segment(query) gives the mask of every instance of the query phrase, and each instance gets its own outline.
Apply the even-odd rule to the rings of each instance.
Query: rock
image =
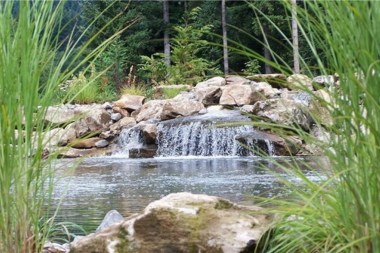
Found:
[[[145,140],[146,144],[154,144],[156,140],[157,129],[157,125],[155,124],[145,124],[147,125],[143,126],[142,130]]]
[[[46,123],[50,123],[55,126],[60,126],[74,121],[76,116],[74,112],[74,110],[70,109],[64,105],[59,105],[61,106],[52,106],[48,107],[46,112],[45,119]]]
[[[93,137],[91,138],[75,140],[71,143],[69,144],[74,148],[83,149],[87,149],[91,148],[96,147],[96,143],[104,139],[97,137]]]
[[[305,91],[288,91],[287,89],[283,91],[280,98],[292,100],[304,104],[302,105],[309,106],[310,104],[311,98],[311,94]]]
[[[44,147],[45,148],[49,150],[52,148],[59,146],[65,146],[69,141],[67,133],[67,131],[61,128],[55,128],[43,133],[43,138],[42,142]]]
[[[259,83],[254,83],[252,86],[254,87],[256,92],[260,93],[263,97],[268,98],[272,98],[276,95],[280,94],[281,93],[278,89],[274,88],[269,84],[265,82],[257,82]]]
[[[197,84],[196,87],[197,88],[199,89],[200,88],[216,86],[217,87],[225,86],[226,85],[226,81],[225,78],[221,77],[215,77],[210,79],[209,79],[203,82]]]
[[[287,79],[288,84],[286,85],[292,90],[307,90],[312,91],[313,89],[313,83],[311,79],[308,76],[300,74],[294,74],[290,76]]]
[[[124,221],[124,217],[117,211],[116,210],[112,210],[108,212],[99,226],[96,230],[95,232],[98,232],[103,230],[114,224],[119,222]]]
[[[206,108],[208,112],[214,111],[227,110],[221,105],[212,105],[214,106],[210,106]]]
[[[243,77],[239,76],[228,76],[224,79],[226,80],[226,85],[243,85],[250,84],[250,80],[247,79]]]
[[[49,241],[44,244],[42,253],[68,253],[69,251],[70,250],[66,247],[57,243],[53,243]]]
[[[249,76],[245,77],[248,79],[257,82],[264,82],[268,83],[274,88],[282,88],[287,79],[285,75],[283,74],[256,74],[258,75]]]
[[[78,108],[77,112],[82,114],[80,119],[74,123],[74,128],[76,132],[76,137],[81,137],[90,133],[96,133],[108,127],[110,124],[111,119],[109,113],[99,105],[99,106],[84,107]]]
[[[197,99],[199,101],[205,105],[206,106],[216,104],[218,104],[221,96],[222,95],[222,91],[220,88],[220,87],[215,86],[212,86],[208,87],[200,87],[195,89],[195,96]]]
[[[134,95],[124,94],[118,101],[114,102],[114,107],[119,107],[123,109],[127,109],[129,111],[134,111],[141,107],[143,104],[145,100],[145,97],[143,96]]]
[[[137,122],[144,121],[151,119],[161,119],[161,115],[163,110],[164,105],[169,101],[165,100],[151,100],[143,105],[141,108],[140,112],[136,115],[135,114],[135,118]]]
[[[315,92],[315,95],[311,101],[309,107],[310,113],[312,114],[316,121],[318,121],[321,125],[328,126],[332,126],[333,122],[333,119],[331,115],[329,110],[333,110],[332,103],[332,97],[330,96],[330,92],[326,89],[320,89]]]
[[[111,148],[107,147],[108,148],[101,148],[81,149],[71,148],[67,149],[63,149],[60,153],[58,157],[61,158],[77,158],[87,156],[89,157],[104,156],[110,155],[112,152]]]
[[[235,139],[241,143],[246,146],[251,146],[253,143],[258,151],[255,152],[255,155],[259,155],[263,154],[267,155],[284,156],[296,155],[299,151],[303,142],[291,136],[284,138],[274,134],[264,133],[266,132],[256,130],[254,133],[250,133],[241,135],[235,137]]]
[[[109,145],[109,142],[106,140],[103,139],[99,140],[99,141],[95,143],[95,147],[99,148],[103,148]]]
[[[132,117],[125,117],[113,124],[109,127],[109,130],[104,131],[98,136],[100,137],[109,140],[116,136],[117,135],[119,135],[120,131],[123,129],[129,128],[134,126],[137,124],[135,119]]]
[[[112,103],[108,102],[104,102],[106,103],[102,104],[102,108],[107,110],[108,109],[112,109],[113,107]]]
[[[195,95],[195,94],[194,90],[189,91],[191,92],[182,92],[180,93],[171,100],[180,101],[198,101]]]
[[[184,101],[180,102],[178,101],[172,100],[166,102],[163,107],[162,110],[160,117],[161,120],[166,120],[176,118],[178,117],[189,116],[193,115],[205,108],[203,104],[199,102],[195,101]]]
[[[130,115],[130,113],[126,110],[128,109],[119,108],[121,107],[114,106],[112,109],[114,113],[120,113],[123,118],[125,117],[129,117]]]
[[[132,252],[138,253],[149,252],[214,252],[237,253],[247,250],[247,244],[251,245],[252,240],[257,241],[268,227],[271,221],[261,207],[253,207],[239,206],[221,198],[204,195],[197,195],[189,193],[174,193],[148,205],[142,213],[129,217],[123,222],[112,226],[100,232],[79,239],[70,249],[70,253],[107,252],[121,252],[125,253]]]
[[[233,105],[242,106],[248,104],[253,104],[257,101],[262,100],[263,98],[260,93],[256,92],[256,90],[250,85],[231,85],[223,88],[222,95],[219,104],[222,105],[230,105],[235,106]]]
[[[123,116],[119,113],[112,113],[111,116],[111,120],[116,121],[120,120],[122,117]]]
[[[158,148],[157,145],[148,145],[147,147],[139,148],[133,148],[129,150],[129,158],[154,158],[156,154]]]
[[[312,119],[309,114],[307,108],[300,103],[290,100],[280,98],[282,99],[269,99],[264,101],[260,101],[256,102],[249,112],[250,113],[269,119],[274,123],[283,124],[287,126],[295,126],[299,125],[305,130],[309,130],[312,122]]]
[[[315,90],[317,90],[327,87],[325,88],[333,87],[336,81],[336,79],[334,75],[321,75],[323,76],[318,76],[313,78],[313,82]]]

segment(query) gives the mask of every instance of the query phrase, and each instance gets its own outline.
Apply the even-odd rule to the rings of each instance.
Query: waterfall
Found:
[[[123,129],[120,134],[118,140],[118,144],[119,150],[116,152],[114,152],[113,156],[116,156],[129,157],[129,151],[130,149],[141,148],[145,147],[145,142],[142,131],[141,131],[140,127],[134,127],[127,129]]]
[[[192,116],[174,119],[160,122],[157,126],[156,140],[157,150],[153,149],[151,156],[160,157],[199,156],[253,156],[265,153],[272,156],[275,154],[275,147],[271,141],[263,137],[255,131],[254,127],[249,125],[235,125],[219,127],[215,125],[224,123],[235,122],[249,122],[248,118],[235,111],[227,111],[225,112],[216,112],[203,115]],[[149,150],[148,145],[146,145],[142,130],[142,126],[136,126],[132,128],[122,130],[119,137],[118,143],[119,151],[112,154],[115,156],[130,157],[130,151],[138,149],[139,151]],[[135,155],[131,153],[132,158]]]
[[[158,147],[157,156],[161,157],[172,156],[243,156],[250,155],[251,152],[243,147],[235,140],[235,136],[247,132],[254,131],[252,126],[219,127],[219,128],[199,121],[172,126],[169,124],[159,124],[157,131],[157,141]]]

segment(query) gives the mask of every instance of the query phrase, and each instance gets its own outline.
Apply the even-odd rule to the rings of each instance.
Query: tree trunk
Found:
[[[222,0],[221,6],[222,10],[222,29],[223,45],[223,49],[224,67],[224,73],[226,77],[229,73],[228,54],[227,36],[226,21],[226,11],[225,0]]]
[[[270,51],[269,47],[269,43],[267,39],[269,34],[269,28],[267,23],[265,22],[264,22],[263,26],[264,38],[265,36],[264,40],[266,45],[264,48],[264,56],[267,61],[265,64],[265,74],[271,74],[272,72],[272,68],[270,64],[267,62],[270,62],[272,60]]]
[[[168,67],[171,63],[170,58],[170,41],[168,29],[169,21],[169,0],[163,0],[163,15],[165,27],[164,34],[164,49],[165,61]]]
[[[297,8],[296,1],[298,0],[292,0],[292,25],[293,45],[293,51],[294,65],[294,69],[295,73],[300,73],[299,56],[299,50],[298,35],[297,16]]]

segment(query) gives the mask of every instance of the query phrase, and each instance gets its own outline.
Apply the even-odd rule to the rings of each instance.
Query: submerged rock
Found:
[[[112,210],[107,213],[102,222],[96,230],[95,232],[98,232],[103,230],[107,228],[116,223],[120,222],[124,220],[124,217],[116,210]]]
[[[237,253],[242,252],[252,246],[252,242],[257,241],[269,226],[270,218],[264,213],[264,209],[252,206],[248,207],[234,204],[227,200],[217,197],[187,193],[174,193],[148,205],[142,213],[130,216],[124,222],[113,225],[97,233],[79,239],[70,249],[70,253],[94,253],[117,252],[127,253],[132,252],[136,253],[143,252],[214,252]]]

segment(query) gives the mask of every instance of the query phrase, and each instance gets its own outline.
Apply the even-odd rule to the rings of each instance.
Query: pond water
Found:
[[[146,205],[171,193],[180,192],[190,192],[196,194],[204,194],[222,197],[240,204],[253,204],[252,196],[262,196],[269,197],[280,192],[280,185],[273,175],[261,167],[263,163],[271,170],[278,170],[277,166],[259,157],[186,157],[143,159],[134,159],[111,157],[93,158],[86,159],[72,172],[72,176],[65,176],[55,186],[53,194],[53,209],[65,191],[66,195],[61,205],[56,221],[68,221],[83,226],[87,232],[93,232],[101,222],[106,213],[115,208],[125,217],[133,213],[140,212]],[[57,176],[65,174],[70,166],[76,160],[63,160],[57,160],[56,166],[60,166]],[[315,158],[298,158],[297,164],[306,163],[314,165]],[[321,179],[305,168],[304,173],[311,179],[316,181]],[[279,157],[275,160],[280,163],[290,162],[290,158]]]

